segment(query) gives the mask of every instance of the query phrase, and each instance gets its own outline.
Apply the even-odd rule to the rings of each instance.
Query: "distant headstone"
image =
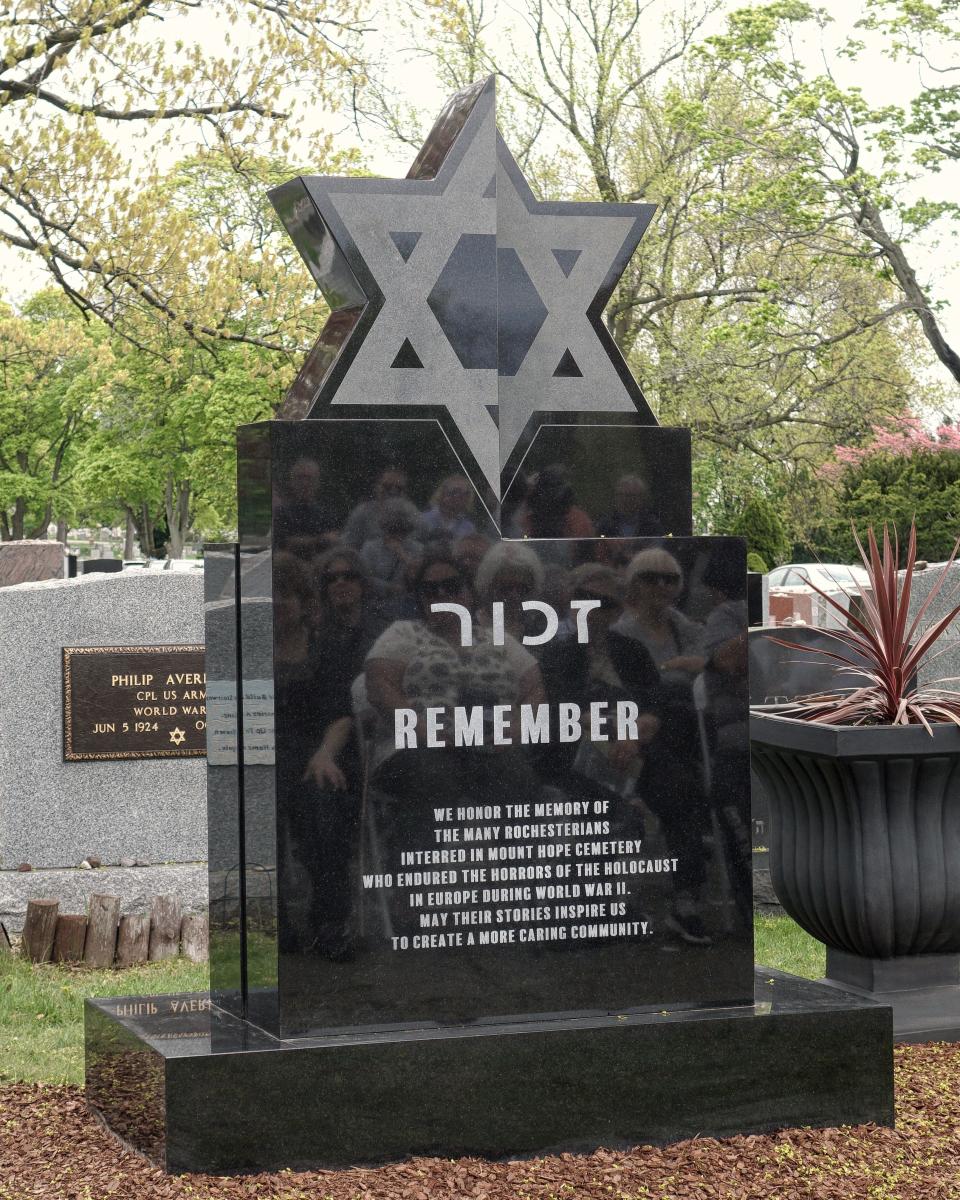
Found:
[[[0,543],[0,588],[23,583],[35,582],[64,577],[64,547],[62,543],[43,540],[21,540]]]
[[[81,560],[80,567],[82,574],[107,573],[116,573],[121,571],[123,567],[123,563],[121,559],[103,558],[98,558],[94,559]]]
[[[948,567],[944,564],[932,564],[924,570],[914,573],[908,617],[912,621],[931,592],[946,574],[946,580],[923,618],[922,627],[927,627],[947,615],[952,608],[960,602],[960,563],[955,562]],[[922,686],[942,681],[944,687],[960,691],[960,621],[954,621],[945,632],[934,651],[919,671],[919,681]]]
[[[867,681],[865,676],[849,674],[838,676],[837,665],[826,655],[836,652],[837,644],[832,636],[818,627],[801,625],[790,627],[756,627],[749,631],[749,673],[750,703],[754,705],[783,704],[802,696],[817,692],[861,686]],[[859,662],[859,657],[849,650],[848,654]]]
[[[203,758],[65,762],[63,755],[63,647],[199,644],[203,641],[202,580],[195,574],[146,572],[43,582],[0,589],[0,679],[0,728],[0,872],[11,872],[23,861],[37,868],[75,868],[91,854],[110,867],[125,858],[147,863],[193,863],[207,859]]]
[[[764,577],[760,572],[748,572],[747,583],[748,626],[761,626],[764,622],[763,607],[763,589]]]

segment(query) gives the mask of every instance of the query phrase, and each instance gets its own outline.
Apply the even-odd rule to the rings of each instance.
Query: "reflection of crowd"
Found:
[[[347,546],[359,552],[369,575],[399,591],[405,590],[427,550],[444,549],[473,573],[494,537],[492,522],[478,511],[475,489],[464,475],[449,475],[438,482],[421,511],[410,497],[408,476],[400,467],[386,467],[373,482],[370,498],[356,505],[340,523],[336,520],[333,502],[320,500],[323,489],[319,463],[303,456],[290,466],[273,519],[275,541],[284,551],[309,563],[334,546]],[[622,563],[617,540],[635,537],[659,537],[666,533],[644,480],[634,473],[616,479],[606,508],[591,516],[578,500],[563,464],[551,464],[530,477],[518,476],[512,483],[501,513],[503,537],[554,541],[603,538],[609,544],[587,550],[582,546],[545,545],[538,550],[542,561],[570,567],[587,557]]]
[[[370,499],[354,507],[338,531],[320,500],[319,475],[304,458],[291,468],[288,491],[274,516],[277,550],[274,559],[275,659],[279,784],[286,790],[287,850],[310,875],[309,913],[293,946],[339,959],[352,953],[356,859],[376,853],[360,833],[372,798],[390,818],[377,823],[395,839],[367,869],[382,870],[395,849],[432,846],[433,807],[533,802],[539,798],[606,799],[616,832],[643,837],[645,817],[655,816],[668,856],[676,861],[670,929],[688,944],[708,944],[712,936],[702,914],[709,848],[718,826],[732,853],[743,851],[740,822],[746,765],[742,750],[746,687],[743,582],[719,560],[689,563],[693,580],[661,540],[637,552],[635,543],[599,540],[598,530],[617,540],[656,532],[641,479],[630,475],[618,481],[611,510],[594,521],[577,503],[561,468],[548,468],[531,482],[504,531],[529,540],[496,541],[491,521],[474,505],[474,489],[462,475],[442,479],[421,511],[411,500],[405,473],[389,467],[376,479]],[[496,744],[490,735],[480,747],[396,749],[394,710],[409,709],[423,722],[427,709],[482,708],[485,721],[526,704],[574,702],[586,713],[594,702],[634,701],[639,713],[636,741],[559,741],[553,728],[547,745]],[[569,601],[593,601],[587,641],[580,639]],[[554,638],[539,642],[543,600],[554,606],[561,622]],[[432,610],[435,604],[459,606],[471,619],[467,645],[459,612]],[[595,539],[565,548],[562,538]]]
[[[534,656],[512,636],[506,633],[501,647],[494,644],[490,626],[474,628],[469,646],[462,646],[460,617],[448,611],[431,611],[432,604],[459,604],[471,612],[475,607],[474,588],[460,567],[443,551],[425,557],[411,585],[417,611],[411,620],[398,620],[385,630],[369,651],[365,673],[367,699],[379,718],[371,751],[372,783],[392,800],[391,839],[396,847],[425,847],[430,841],[434,806],[498,804],[506,794],[517,804],[535,800],[538,777],[523,752],[512,746],[490,755],[463,748],[440,754],[434,749],[422,747],[399,753],[395,751],[394,710],[405,707],[424,717],[428,708],[479,704],[488,713],[494,705],[537,704],[543,697],[539,670]]]

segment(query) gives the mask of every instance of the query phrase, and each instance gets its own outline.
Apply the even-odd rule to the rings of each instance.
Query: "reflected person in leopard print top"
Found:
[[[472,645],[462,646],[460,622],[456,614],[431,612],[431,603],[454,603],[473,611],[474,597],[462,570],[450,556],[440,553],[426,557],[412,582],[420,616],[416,620],[395,622],[377,639],[366,659],[367,700],[378,713],[379,725],[372,750],[373,785],[389,795],[405,810],[398,833],[405,847],[419,846],[430,824],[433,805],[482,804],[501,801],[508,794],[518,804],[535,797],[538,779],[528,757],[519,746],[395,749],[394,714],[398,708],[415,709],[420,716],[428,706],[451,708],[456,705],[537,704],[546,699],[536,659],[515,639],[506,634],[503,646],[493,645],[491,629],[473,623]]]

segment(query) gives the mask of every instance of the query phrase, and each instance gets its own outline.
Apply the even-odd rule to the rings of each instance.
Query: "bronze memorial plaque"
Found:
[[[192,757],[206,754],[206,710],[204,646],[197,644],[135,647],[63,647],[64,761],[110,760],[135,758]]]

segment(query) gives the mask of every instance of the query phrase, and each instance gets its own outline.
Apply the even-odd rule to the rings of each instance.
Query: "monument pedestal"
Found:
[[[822,982],[846,992],[855,992],[892,1008],[894,1041],[898,1043],[917,1043],[929,1041],[960,1041],[960,954],[913,955],[890,959],[869,959],[828,948],[826,960],[826,977]]]
[[[774,971],[757,970],[754,1006],[411,1030],[278,1041],[195,996],[88,1000],[86,1014],[87,1098],[115,1133],[170,1172],[260,1171],[276,1167],[330,1168],[390,1161],[418,1155],[512,1157],[767,1131],[789,1126],[893,1123],[891,1010],[867,999]]]

